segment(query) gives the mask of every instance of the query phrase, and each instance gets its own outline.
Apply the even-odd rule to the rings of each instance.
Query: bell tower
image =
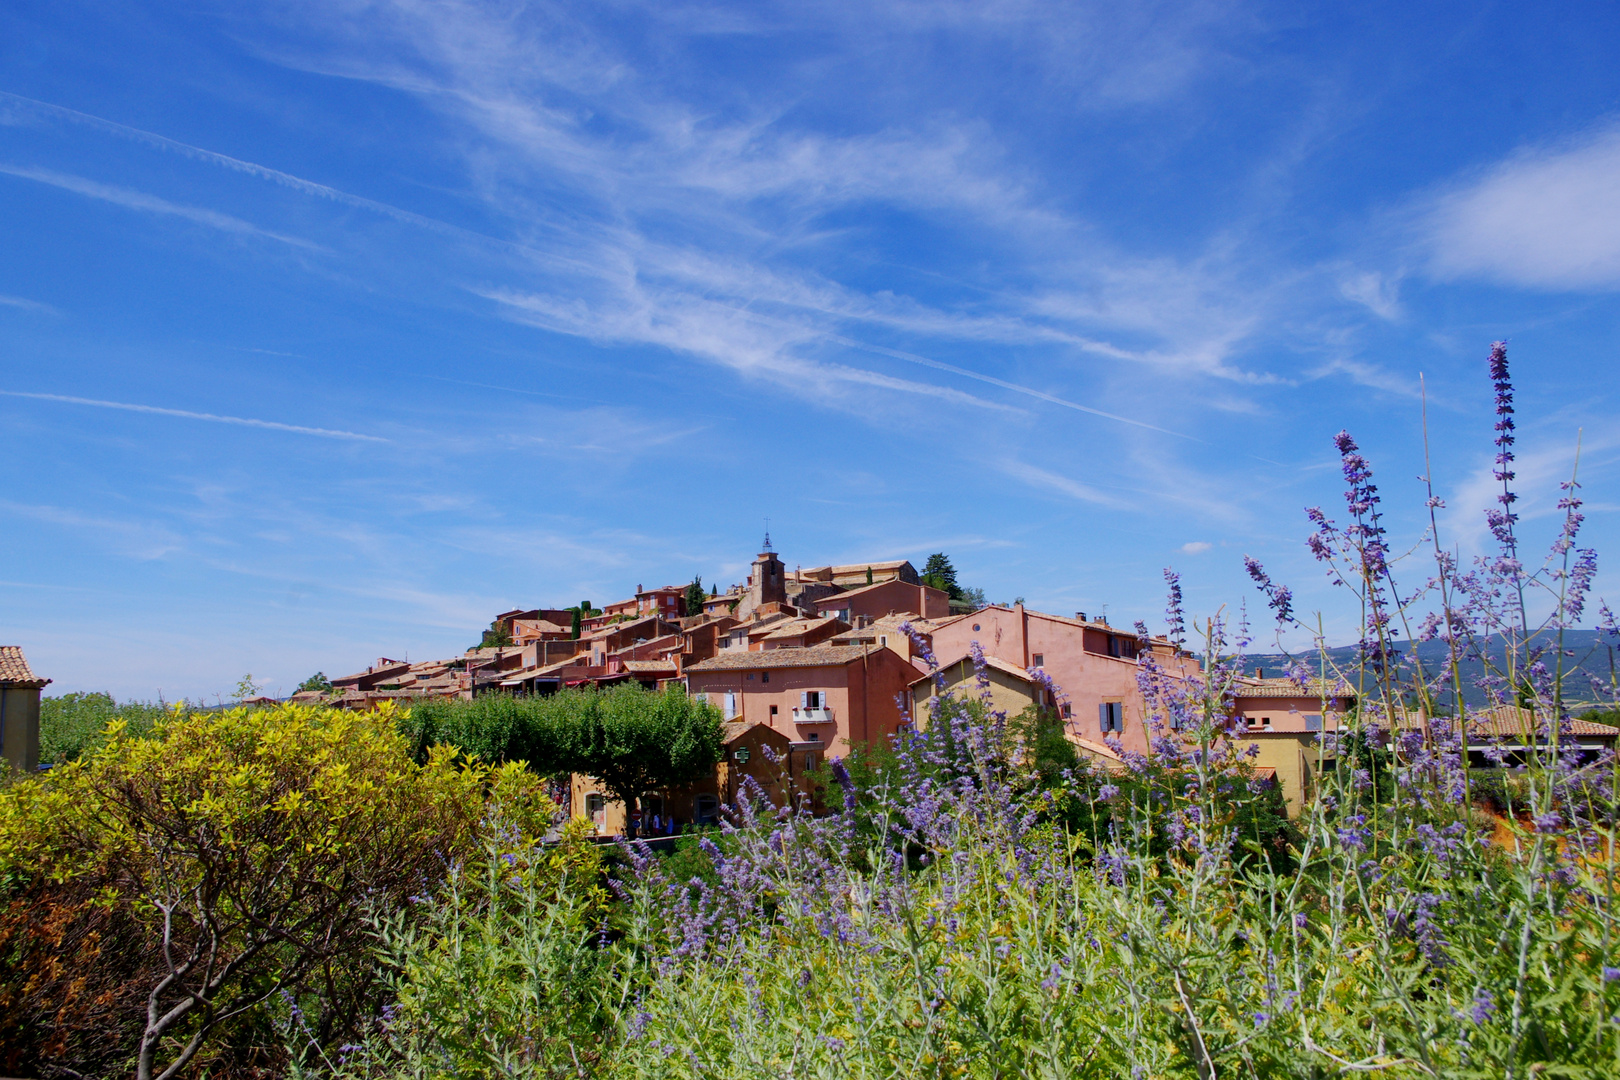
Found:
[[[782,603],[786,601],[786,582],[784,565],[770,548],[767,535],[765,550],[759,553],[753,562],[749,583],[750,609],[756,610],[765,603],[774,602]]]

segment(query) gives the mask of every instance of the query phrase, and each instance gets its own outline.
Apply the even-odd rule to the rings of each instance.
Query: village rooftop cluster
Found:
[[[1141,637],[1096,615],[1046,613],[1017,604],[963,605],[904,559],[788,569],[766,540],[744,583],[706,595],[683,586],[637,587],[633,597],[595,609],[516,609],[498,614],[485,636],[486,644],[449,659],[413,663],[383,658],[362,672],[330,680],[331,690],[303,690],[293,700],[332,702],[355,709],[427,696],[548,695],[566,687],[606,686],[631,681],[655,691],[677,685],[717,706],[726,720],[724,757],[713,781],[656,801],[648,817],[663,825],[711,821],[748,774],[772,790],[771,762],[784,762],[792,779],[860,745],[883,744],[915,718],[926,718],[939,686],[983,693],[973,683],[982,671],[994,707],[1014,716],[1034,705],[1060,715],[1077,750],[1107,767],[1119,767],[1122,751],[1146,752],[1150,733],[1138,680]],[[1292,808],[1307,795],[1310,748],[1317,732],[1332,729],[1352,698],[1342,687],[1328,692],[1257,672],[1243,681],[1236,707],[1259,747],[1257,769],[1277,781]],[[600,832],[622,830],[623,811],[581,776],[572,785],[573,810],[594,820]],[[1158,665],[1172,675],[1197,673],[1199,661],[1162,636],[1147,639]]]
[[[946,570],[923,575],[906,559],[788,569],[766,539],[744,583],[705,594],[699,584],[644,589],[605,607],[515,609],[497,614],[480,645],[449,659],[415,662],[382,658],[362,672],[307,684],[289,700],[358,710],[434,697],[468,699],[494,693],[544,697],[560,690],[634,683],[654,692],[677,687],[716,706],[724,718],[722,758],[711,777],[653,798],[636,831],[666,831],[715,821],[748,780],[779,794],[827,760],[863,746],[883,746],[914,721],[925,725],[940,691],[988,699],[991,707],[1013,717],[1033,708],[1057,717],[1078,753],[1105,769],[1123,768],[1125,755],[1149,751],[1151,711],[1139,683],[1144,658],[1173,680],[1199,676],[1200,660],[1164,636],[1147,637],[1081,611],[1065,616],[1013,604],[988,604],[957,587],[945,556],[934,556]],[[1257,775],[1276,783],[1291,815],[1309,799],[1321,732],[1335,730],[1356,699],[1347,685],[1267,676],[1259,668],[1232,687],[1232,722],[1250,746]],[[0,746],[6,758],[25,771],[38,767],[40,691],[51,680],[35,677],[18,647],[0,647]],[[589,818],[603,836],[626,831],[625,811],[591,777],[573,776],[562,794],[571,813]],[[1482,737],[1512,737],[1524,720],[1500,707],[1472,718]],[[1620,729],[1574,720],[1569,734],[1589,753],[1614,744]],[[249,697],[241,704],[270,705],[274,699]]]

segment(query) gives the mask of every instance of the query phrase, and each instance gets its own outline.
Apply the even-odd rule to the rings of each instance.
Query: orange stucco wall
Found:
[[[817,741],[827,747],[827,753],[843,755],[855,744],[884,740],[898,732],[903,715],[897,698],[904,698],[908,685],[917,672],[891,649],[873,649],[866,659],[842,665],[751,671],[688,672],[689,693],[717,695],[710,699],[723,708],[725,692],[737,694],[736,720],[766,723],[795,741]],[[802,692],[812,690],[824,692],[833,723],[795,724],[792,711],[800,706]]]
[[[948,617],[949,611],[949,597],[944,591],[921,585],[913,585],[897,580],[863,588],[849,593],[827,596],[816,601],[816,608],[822,615],[848,611],[847,615],[840,616],[853,625],[860,618],[876,619],[892,614],[911,612],[931,619]]]

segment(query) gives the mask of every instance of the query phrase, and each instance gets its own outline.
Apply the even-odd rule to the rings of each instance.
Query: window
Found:
[[[801,691],[801,709],[807,710],[825,708],[825,703],[824,691]]]
[[[886,635],[880,635],[878,641],[879,645],[886,647],[887,643],[887,639]]]
[[[604,795],[597,793],[588,793],[586,797],[586,813],[588,817],[599,832],[606,829],[606,799]]]
[[[820,736],[818,732],[811,732],[808,736],[808,741],[815,742],[820,741]]]
[[[1119,657],[1121,653],[1120,639],[1113,635],[1109,635],[1107,639],[1107,652],[1110,657]]]
[[[973,632],[980,632],[981,628],[980,624],[973,624],[972,628]]]
[[[698,824],[714,824],[718,818],[718,801],[714,795],[703,794],[695,797],[693,804],[694,818]]]
[[[770,673],[767,671],[761,673],[761,679],[762,683],[770,683]]]
[[[1123,702],[1104,702],[1099,704],[1099,727],[1102,732],[1123,732]]]
[[[769,708],[769,715],[773,717],[778,715],[778,705],[770,705]]]
[[[1070,703],[1066,702],[1062,706],[1062,715],[1064,718],[1068,718],[1072,717],[1072,707]]]
[[[1032,658],[1033,666],[1036,668],[1040,668],[1044,667],[1044,654],[1039,653],[1035,653]]]
[[[1307,714],[1305,717],[1305,727],[1306,731],[1319,731],[1323,730],[1323,717],[1319,714]]]
[[[724,715],[727,720],[734,719],[737,714],[737,695],[732,692],[727,692],[724,696]]]

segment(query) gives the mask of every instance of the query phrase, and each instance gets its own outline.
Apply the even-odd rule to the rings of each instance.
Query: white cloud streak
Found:
[[[1423,227],[1431,253],[1431,270],[1442,278],[1479,277],[1511,285],[1543,289],[1611,290],[1620,287],[1620,127],[1614,125],[1569,145],[1524,149],[1471,182],[1442,194],[1428,212]]]
[[[239,235],[255,235],[309,250],[320,250],[318,246],[306,240],[269,231],[238,218],[213,210],[176,204],[156,196],[46,169],[0,164],[0,174],[31,180],[84,196],[135,210],[177,217],[218,230]]]
[[[206,413],[140,404],[118,402],[46,393],[0,390],[0,395],[11,397],[46,401],[166,416],[285,432],[333,439],[385,443],[390,440],[376,436],[347,431],[296,425],[258,419]]]
[[[59,311],[50,305],[29,299],[4,295],[0,295],[0,306],[10,307],[53,315],[60,315]]]

